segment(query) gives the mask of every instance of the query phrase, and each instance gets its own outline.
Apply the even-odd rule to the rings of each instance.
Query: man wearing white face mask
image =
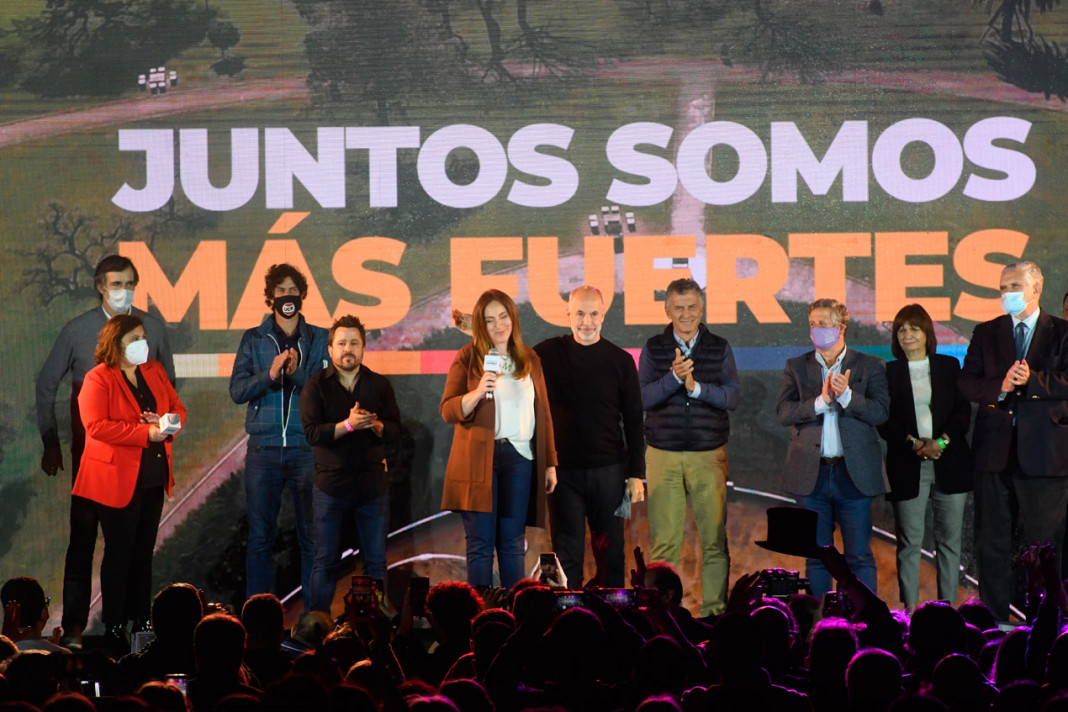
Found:
[[[109,255],[100,261],[95,269],[94,286],[101,300],[99,305],[67,322],[61,330],[38,376],[36,387],[36,405],[38,426],[44,445],[41,467],[48,476],[54,476],[64,467],[55,407],[57,389],[67,373],[71,373],[70,425],[71,429],[71,477],[73,486],[85,444],[85,435],[77,399],[87,372],[95,366],[94,352],[100,331],[110,318],[118,314],[132,314],[142,320],[150,350],[149,357],[162,364],[171,383],[175,382],[173,359],[165,325],[161,320],[132,306],[133,294],[139,280],[136,268],[128,258],[118,255]],[[71,534],[65,562],[62,623],[68,642],[78,645],[88,617],[91,591],[91,570],[98,525],[95,513],[80,496],[72,496],[70,515]]]
[[[1000,275],[1001,304],[1006,314],[976,326],[963,364],[959,387],[964,396],[979,405],[972,445],[977,468],[975,484],[980,594],[999,620],[1007,620],[1014,593],[1011,573],[1013,525],[1017,519],[1022,523],[1025,545],[1054,543],[1060,556],[1068,501],[1068,323],[1038,308],[1044,280],[1040,268],[1032,262],[1020,261],[1006,266]]]

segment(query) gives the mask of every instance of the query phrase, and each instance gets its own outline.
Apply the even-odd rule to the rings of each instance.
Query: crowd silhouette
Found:
[[[193,585],[175,582],[154,595],[151,614],[154,637],[139,651],[121,655],[109,650],[57,650],[43,637],[48,601],[30,577],[16,578],[3,585],[4,636],[0,638],[0,710],[205,712],[458,710],[465,711],[571,710],[584,712],[741,709],[822,712],[940,710],[1068,710],[1068,633],[1061,634],[1068,599],[1052,546],[1029,548],[1023,559],[1028,576],[1027,620],[1009,631],[975,598],[955,608],[946,602],[926,602],[910,613],[891,608],[852,573],[842,553],[824,546],[819,557],[837,583],[837,593],[822,603],[806,593],[768,597],[765,572],[744,575],[733,585],[724,615],[698,620],[680,605],[684,591],[679,575],[665,563],[644,564],[637,549],[628,592],[591,587],[567,594],[536,579],[523,579],[510,590],[474,587],[454,580],[433,585],[424,604],[408,595],[392,617],[375,597],[369,607],[348,593],[344,614],[335,619],[314,610],[287,632],[282,604],[271,594],[254,595],[236,612],[207,602]]]

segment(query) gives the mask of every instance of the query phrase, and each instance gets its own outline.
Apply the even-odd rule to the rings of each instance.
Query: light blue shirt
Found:
[[[821,444],[821,457],[842,457],[844,452],[838,425],[839,414],[838,409],[831,405],[826,404],[821,395],[815,399],[815,413],[823,416]],[[841,365],[847,351],[844,347],[835,362],[828,367],[820,353],[816,351],[816,358],[821,368],[822,380],[826,381],[828,373],[841,374]],[[836,400],[843,410],[849,406],[852,394],[851,387],[847,386],[846,390]]]
[[[1011,315],[1014,350],[1015,350],[1015,332],[1018,324],[1023,323],[1025,328],[1025,340],[1023,352],[1026,356],[1032,341],[1039,314],[1042,309],[1036,309],[1030,316],[1025,319],[1021,320]],[[998,393],[998,402],[1005,400],[1007,393]],[[1015,424],[1015,417],[1012,422]]]
[[[685,358],[690,358],[691,353],[697,342],[700,335],[699,330],[689,342],[684,341],[677,333],[672,331],[674,338]],[[691,391],[686,391],[691,398],[699,398],[701,391],[700,383],[694,379],[694,389]],[[684,383],[683,379],[680,379],[673,369],[671,372],[675,379],[680,385]]]

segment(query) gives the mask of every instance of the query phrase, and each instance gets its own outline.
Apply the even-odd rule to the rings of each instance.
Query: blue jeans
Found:
[[[312,564],[316,552],[312,529],[312,488],[314,477],[314,463],[311,449],[307,446],[279,447],[275,446],[259,447],[250,445],[246,456],[245,469],[245,485],[249,531],[246,561],[246,597],[261,593],[274,593],[274,551],[277,532],[277,523],[283,492],[288,488],[294,504],[297,536],[300,549],[302,586],[304,591],[310,591]]]
[[[329,613],[334,596],[342,546],[342,526],[347,517],[354,516],[356,527],[363,574],[384,581],[386,574],[386,540],[388,521],[388,494],[358,505],[353,501],[332,497],[317,487],[313,487],[313,503],[316,551],[311,579],[311,585],[307,608]]]
[[[821,546],[832,545],[835,523],[840,528],[844,549],[843,553],[853,573],[875,593],[877,589],[877,570],[871,546],[872,530],[871,497],[864,495],[856,489],[843,463],[833,466],[821,465],[815,490],[809,495],[796,497],[798,505],[817,512],[819,516],[817,526],[817,543]],[[809,579],[813,595],[821,599],[826,592],[832,590],[831,577],[819,559],[806,559],[806,575]]]
[[[472,586],[490,586],[493,582],[493,557],[496,549],[501,587],[510,588],[524,576],[525,546],[525,531],[533,468],[533,462],[521,456],[507,440],[495,443],[493,459],[492,508],[490,512],[461,512],[466,538],[467,579]]]

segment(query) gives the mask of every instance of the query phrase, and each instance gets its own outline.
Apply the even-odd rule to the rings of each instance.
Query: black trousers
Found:
[[[623,519],[613,514],[623,499],[625,484],[624,464],[617,465],[588,469],[557,468],[558,484],[549,499],[550,522],[553,547],[560,561],[571,588],[578,590],[583,584],[586,526],[588,520],[591,538],[603,533],[608,535],[608,549],[607,554],[608,574],[605,586],[621,589],[624,585],[624,530]]]
[[[104,551],[101,569],[102,616],[105,627],[124,625],[129,620],[141,621],[150,619],[151,606],[152,558],[164,500],[164,488],[162,486],[135,490],[132,500],[125,508],[114,508],[93,502],[104,536]]]
[[[62,627],[65,631],[82,630],[87,626],[92,588],[92,567],[98,531],[98,520],[96,510],[91,501],[71,495],[69,522],[69,540],[64,566]],[[71,450],[71,480],[73,488],[85,444],[85,432],[78,410],[76,394],[72,394],[71,406],[72,445]]]
[[[1024,546],[1053,543],[1060,558],[1065,529],[1065,517],[1068,506],[1068,477],[1031,477],[1024,474],[1019,467],[1014,436],[1009,458],[1009,466],[1002,472],[977,470],[975,482],[976,532],[978,547],[979,586],[982,599],[991,608],[997,620],[1008,621],[1010,603],[1022,606],[1023,572],[1014,554],[1014,530],[1020,524]]]

